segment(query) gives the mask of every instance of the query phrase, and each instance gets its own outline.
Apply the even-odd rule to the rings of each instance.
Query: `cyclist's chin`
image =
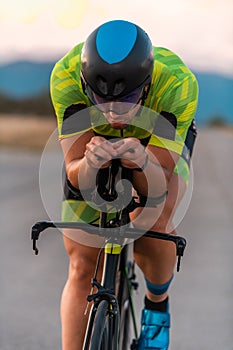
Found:
[[[106,119],[111,126],[112,127],[116,129],[124,129],[129,125],[136,114],[140,107],[140,104],[135,104],[131,109],[126,112],[126,111],[123,113],[118,113],[112,110],[107,111],[104,113],[103,113]]]

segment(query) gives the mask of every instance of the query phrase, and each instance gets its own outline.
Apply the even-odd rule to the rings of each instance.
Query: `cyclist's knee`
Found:
[[[165,233],[171,233],[174,231],[173,218],[174,208],[173,206],[169,207],[170,206],[166,204],[166,206],[159,217],[155,222],[151,229],[158,232]]]
[[[177,175],[175,173],[169,183],[168,189],[168,193],[167,197],[164,202],[160,204],[155,207],[141,208],[137,208],[131,216],[135,227],[144,230],[152,230],[164,233],[170,233],[174,230],[173,223],[173,218],[177,208],[184,194],[186,189],[186,185],[183,179]]]
[[[170,216],[167,216],[162,214],[159,218],[155,223],[152,228],[155,231],[163,233],[171,233],[174,229]]]
[[[92,278],[94,273],[98,252],[99,251],[95,248],[84,246],[73,241],[68,238],[64,237],[64,242],[66,250],[69,256],[70,261],[69,268],[69,280],[80,285],[80,283],[90,285],[91,278]]]
[[[81,254],[82,255],[75,255],[70,256],[69,275],[69,279],[70,279],[76,282],[85,282],[87,279],[90,283],[92,277],[94,273],[94,269],[95,265],[89,260],[87,255],[85,255],[85,256]]]
[[[173,208],[169,208],[166,204],[166,207],[161,210],[160,212],[156,212],[156,209],[149,209],[151,208],[146,209],[133,220],[133,223],[134,227],[143,230],[148,231],[146,230],[151,230],[163,233],[170,233],[173,231],[172,216]]]

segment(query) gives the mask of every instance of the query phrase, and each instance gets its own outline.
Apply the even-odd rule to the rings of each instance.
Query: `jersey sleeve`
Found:
[[[88,123],[87,113],[81,112],[90,105],[90,103],[86,95],[83,93],[80,76],[80,71],[81,67],[80,58],[81,44],[75,48],[63,58],[55,64],[51,74],[50,85],[50,90],[52,102],[57,119],[58,132],[59,138],[65,138],[85,131],[90,128],[90,122]]]
[[[156,75],[154,78],[154,97],[151,107],[160,114],[159,121],[155,126],[154,131],[150,140],[150,144],[165,148],[175,152],[181,154],[183,149],[188,129],[195,116],[198,100],[198,84],[195,76],[184,64],[179,58],[168,50],[165,51],[167,62],[166,67],[164,63],[159,66],[159,75],[163,77],[160,81],[156,82]]]

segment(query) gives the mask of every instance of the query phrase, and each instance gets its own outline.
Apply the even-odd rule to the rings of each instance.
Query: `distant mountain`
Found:
[[[54,65],[54,62],[33,62],[21,61],[19,62],[15,62],[4,65],[0,65],[0,93],[17,99],[21,99],[25,98],[32,97],[46,90],[49,90],[49,83],[50,75]]]
[[[50,75],[55,62],[33,62],[21,61],[3,65],[0,65],[0,93],[12,98],[18,99],[22,99],[35,96],[38,94],[49,90],[49,85]],[[195,73],[199,83],[199,103],[196,117],[198,124],[207,124],[212,118],[221,117],[228,123],[233,123],[233,79],[221,75],[199,72],[193,72]]]
[[[229,123],[233,123],[233,78],[229,78],[220,75],[207,73],[194,72],[197,78],[199,85],[199,102],[197,112],[197,122],[204,123],[208,123],[212,118],[222,117],[225,121]]]

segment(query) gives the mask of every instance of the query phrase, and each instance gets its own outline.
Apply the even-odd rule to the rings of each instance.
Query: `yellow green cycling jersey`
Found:
[[[81,54],[83,42],[75,47],[56,63],[51,76],[51,96],[57,119],[59,139],[65,138],[80,134],[91,129],[97,134],[108,138],[121,137],[137,137],[145,145],[152,145],[164,148],[182,155],[174,168],[174,172],[182,177],[188,185],[190,171],[188,163],[183,155],[187,133],[195,115],[198,97],[198,85],[195,77],[178,56],[166,48],[154,47],[154,58],[155,62],[151,85],[148,96],[144,101],[144,105],[126,128],[122,130],[112,128],[106,121],[102,113],[92,104],[82,88],[80,75],[81,67]],[[73,197],[68,189],[62,205],[62,221],[71,221],[92,222],[99,219],[99,212],[91,204]]]
[[[181,155],[183,150],[188,129],[195,115],[198,98],[198,85],[194,75],[176,54],[166,48],[154,47],[154,59],[155,61],[151,85],[148,96],[144,102],[144,106],[133,119],[131,123],[122,131],[111,127],[106,121],[102,113],[93,106],[88,97],[83,91],[80,77],[81,65],[81,54],[83,43],[81,43],[76,46],[61,59],[56,64],[52,72],[51,79],[51,96],[57,119],[58,130],[59,138],[66,138],[86,131],[92,129],[98,134],[107,137],[136,137],[142,140],[147,140],[146,144],[152,145],[168,149]]]

